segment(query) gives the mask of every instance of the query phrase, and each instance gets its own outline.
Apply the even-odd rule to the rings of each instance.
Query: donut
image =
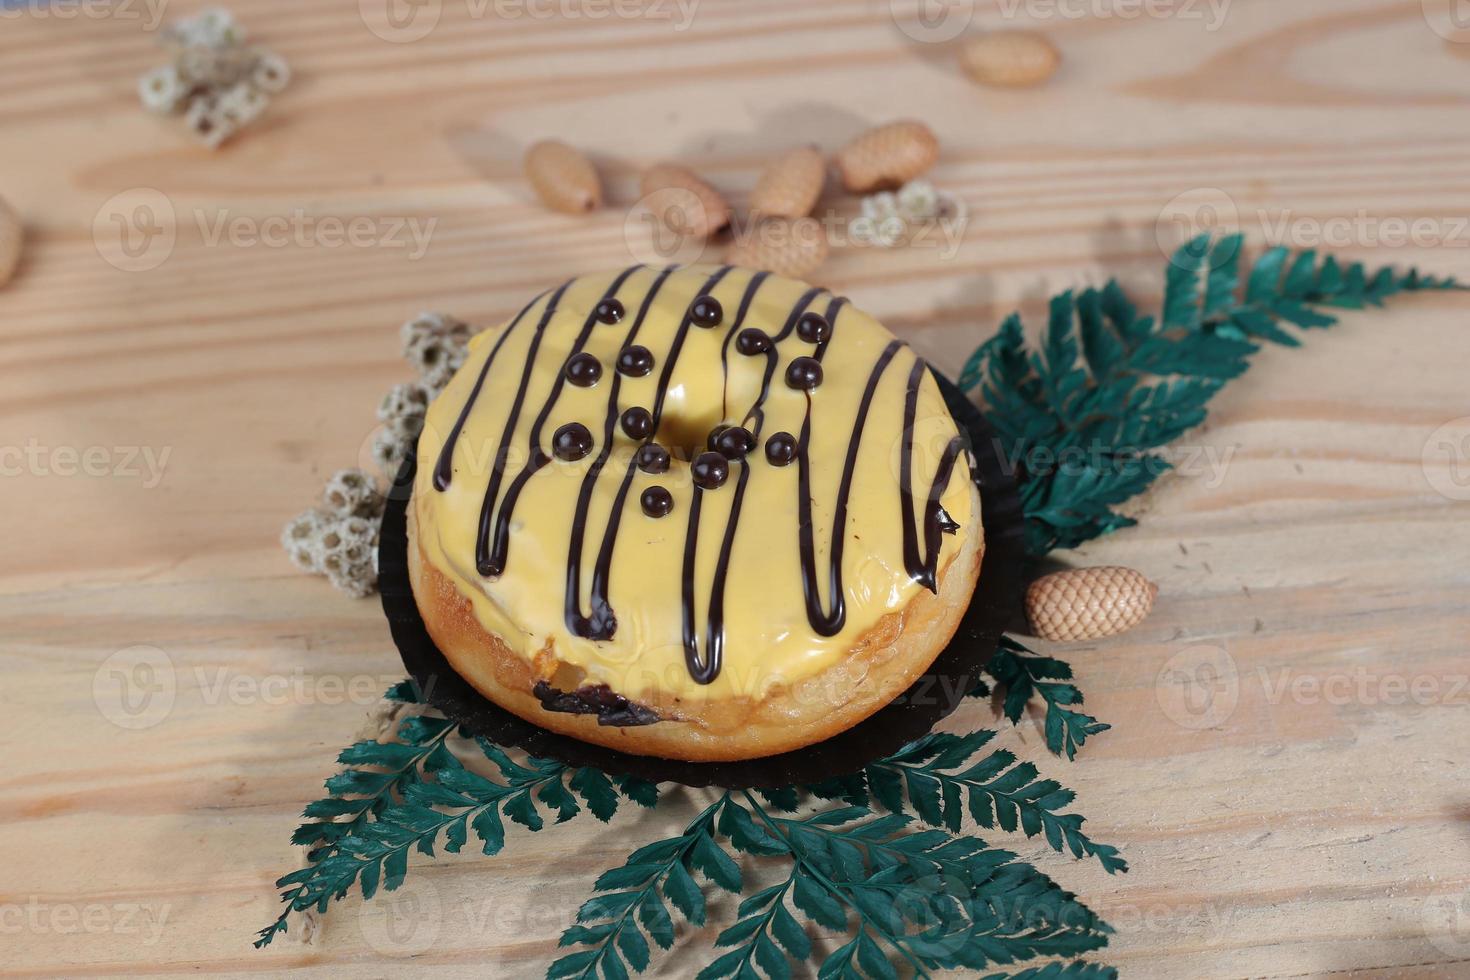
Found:
[[[495,704],[546,729],[626,752],[686,761],[728,761],[763,757],[816,743],[851,727],[906,691],[949,643],[975,589],[985,544],[968,447],[922,358],[846,299],[790,278],[729,267],[637,268],[575,278],[534,298],[507,323],[473,337],[466,361],[426,413],[408,516],[410,583],[429,634],[455,670]]]

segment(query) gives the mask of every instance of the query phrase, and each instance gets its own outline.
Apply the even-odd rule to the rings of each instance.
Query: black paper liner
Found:
[[[379,585],[383,607],[404,663],[422,697],[469,733],[577,767],[594,767],[613,775],[631,775],[653,782],[676,782],[697,787],[766,788],[819,782],[858,769],[920,737],[957,708],[976,685],[1003,632],[1014,625],[1022,610],[1023,516],[1014,479],[1005,466],[992,431],[981,412],[954,384],[933,372],[955,421],[970,439],[976,482],[980,489],[986,546],[976,592],[951,642],[910,689],[870,717],[838,735],[805,748],[765,758],[731,762],[686,762],[621,752],[548,731],[496,705],[456,673],[429,636],[412,593],[408,575],[406,517],[416,466],[412,453],[402,467],[388,501],[381,529],[379,552]]]

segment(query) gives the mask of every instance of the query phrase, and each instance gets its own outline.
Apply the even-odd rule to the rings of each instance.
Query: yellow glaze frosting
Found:
[[[916,355],[901,346],[878,378],[854,458],[841,569],[847,617],[835,635],[820,636],[808,618],[798,543],[798,466],[768,463],[764,443],[777,431],[800,435],[810,399],[809,471],[816,577],[824,610],[832,607],[828,571],[835,507],[856,419],[870,376],[894,337],[872,317],[798,281],[736,269],[697,266],[672,271],[649,268],[580,277],[535,299],[516,320],[473,338],[467,362],[430,407],[419,445],[414,500],[422,553],[468,597],[481,624],[530,661],[550,645],[557,659],[581,668],[589,685],[603,684],[634,701],[654,690],[691,700],[760,697],[770,684],[794,684],[835,664],[883,615],[902,609],[923,587],[905,566],[899,478],[908,385]],[[579,493],[603,446],[610,385],[618,378],[618,413],[634,405],[652,410],[682,325],[683,343],[670,371],[655,440],[675,457],[668,472],[652,475],[631,466],[638,443],[617,427],[611,455],[592,482],[580,566],[579,608],[586,614],[597,559],[624,474],[633,472],[613,547],[606,595],[617,619],[615,634],[603,641],[573,634],[566,619],[568,557]],[[728,482],[702,493],[692,577],[696,635],[702,652],[713,585],[742,467],[750,467],[741,513],[732,537],[725,587],[723,667],[711,683],[699,684],[686,664],[684,610],[686,546],[694,488],[689,463],[715,425],[745,423],[757,437],[757,447],[742,461],[731,462]],[[491,578],[477,571],[476,542],[497,453],[505,450],[498,499],[532,459],[532,431],[584,329],[585,345],[604,370],[591,388],[564,383],[549,409],[538,441],[549,457],[556,428],[580,420],[593,433],[594,451],[573,463],[552,457],[526,480],[511,514],[505,568]],[[778,335],[805,298],[812,312],[834,311],[832,337],[822,354],[823,382],[808,395],[785,382],[788,362],[815,349],[794,332],[774,345],[775,364],[759,421],[747,414],[760,397],[768,356],[742,354],[726,341],[746,300],[739,326]],[[919,385],[912,443],[914,531],[922,548],[924,507],[943,455],[958,431],[928,373]],[[941,535],[940,569],[958,550],[972,526],[968,457],[962,452],[940,500],[959,530]],[[614,364],[636,322],[636,342],[652,351],[655,367],[646,377],[617,377]],[[687,323],[690,306],[716,275],[707,293],[723,306],[723,322],[710,329]],[[674,510],[660,519],[647,516],[639,506],[641,492],[658,484],[673,493]],[[621,275],[614,295],[627,312],[617,324],[596,323],[592,313]],[[454,439],[447,488],[435,487],[435,465],[463,413],[463,426]],[[502,440],[523,384],[519,416]]]

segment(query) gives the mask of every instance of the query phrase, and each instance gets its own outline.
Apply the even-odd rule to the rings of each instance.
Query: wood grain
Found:
[[[698,800],[514,839],[499,858],[416,859],[402,898],[334,908],[318,944],[250,949],[251,934],[276,915],[272,879],[294,865],[288,833],[385,685],[401,674],[379,610],[291,572],[275,541],[279,529],[368,438],[379,393],[404,376],[395,327],[420,309],[443,309],[488,325],[560,275],[628,262],[624,227],[639,168],[660,158],[686,162],[742,204],[764,164],[796,141],[836,148],[869,123],[923,117],[944,145],[934,181],[965,199],[973,219],[956,251],[837,248],[819,279],[884,318],[934,362],[951,369],[1014,307],[1036,315],[1051,292],[1120,275],[1145,303],[1156,300],[1178,199],[1227,201],[1256,244],[1286,233],[1297,244],[1348,221],[1342,255],[1467,275],[1467,48],[1433,31],[1420,0],[1233,0],[1217,30],[1188,16],[1118,16],[1129,4],[977,4],[974,25],[1042,28],[1065,53],[1060,76],[1034,93],[978,90],[955,67],[952,45],[912,42],[879,0],[700,0],[685,31],[661,20],[474,16],[484,5],[445,0],[437,28],[412,44],[384,42],[341,0],[235,0],[249,30],[289,59],[298,77],[259,127],[214,155],[137,106],[134,79],[161,57],[145,22],[125,17],[15,15],[0,21],[0,190],[27,222],[28,252],[0,302],[6,555],[0,567],[0,751],[0,913],[5,971],[25,976],[214,973],[539,975],[597,872],[676,824]],[[1461,768],[1470,737],[1465,636],[1470,635],[1470,495],[1426,445],[1442,424],[1467,416],[1465,300],[1445,295],[1408,298],[1261,357],[1186,446],[1223,465],[1169,478],[1134,507],[1143,524],[1061,559],[1141,568],[1162,586],[1154,616],[1130,635],[1067,649],[1093,712],[1116,726],[1069,765],[1046,757],[1032,720],[1002,739],[1073,788],[1096,838],[1122,846],[1134,870],[1118,880],[1022,841],[1018,847],[1119,926],[1106,958],[1134,977],[1464,976],[1470,969],[1470,799]],[[305,220],[435,221],[425,254],[398,247],[210,242],[220,217],[257,221],[300,213]],[[586,219],[543,212],[517,173],[524,146],[543,136],[571,140],[596,158],[611,205]],[[178,240],[157,269],[126,273],[105,262],[93,231],[109,198],[143,186],[166,198]],[[175,686],[171,710],[150,728],[120,728],[109,656],[138,644],[158,650]],[[663,966],[685,976],[706,959],[708,934],[685,940]],[[990,706],[974,704],[953,725],[992,725]],[[1418,220],[1430,233],[1400,242],[1389,225]],[[857,203],[832,194],[821,207],[850,218]],[[1210,656],[1229,669],[1212,679],[1191,672]],[[95,476],[69,474],[92,446]]]

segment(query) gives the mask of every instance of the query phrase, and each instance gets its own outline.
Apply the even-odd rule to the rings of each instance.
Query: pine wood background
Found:
[[[296,971],[309,975],[539,976],[596,873],[681,821],[692,802],[513,837],[502,856],[416,860],[399,899],[336,906],[314,946],[289,936],[256,953],[249,939],[277,913],[272,879],[295,866],[289,831],[398,667],[379,608],[292,572],[275,541],[282,522],[311,501],[330,471],[356,462],[381,391],[406,376],[395,328],[423,308],[490,324],[558,276],[627,262],[624,222],[640,166],[666,156],[690,163],[741,202],[765,160],[799,139],[835,148],[866,125],[908,115],[928,120],[944,143],[934,180],[969,203],[973,219],[957,252],[839,249],[817,279],[853,297],[950,370],[1014,307],[1036,317],[1050,293],[1120,275],[1144,304],[1156,302],[1177,216],[1232,210],[1252,239],[1314,244],[1319,230],[1347,257],[1468,274],[1470,47],[1433,28],[1450,4],[1416,0],[1234,0],[1225,5],[1046,0],[977,3],[972,26],[1040,25],[1065,51],[1063,72],[1044,90],[1015,93],[976,89],[954,69],[952,44],[914,41],[914,6],[869,0],[699,0],[684,30],[679,15],[593,20],[594,0],[555,10],[443,0],[437,26],[418,41],[382,41],[379,0],[234,0],[244,24],[292,63],[298,78],[260,126],[213,155],[138,107],[133,80],[161,58],[149,28],[158,3],[82,8],[0,18],[0,193],[22,213],[30,239],[17,279],[0,293],[4,563],[0,563],[0,970],[29,976]],[[1470,972],[1470,798],[1462,768],[1469,737],[1470,533],[1466,299],[1412,296],[1260,357],[1187,446],[1224,466],[1166,480],[1135,508],[1143,525],[1062,559],[1137,566],[1162,585],[1156,614],[1130,636],[1066,649],[1093,713],[1115,725],[1070,764],[1046,757],[1031,720],[1001,739],[1076,790],[1094,836],[1122,847],[1134,870],[1117,879],[1023,841],[1012,842],[1119,927],[1105,959],[1135,977],[1463,976]],[[426,253],[400,247],[212,242],[199,223],[299,214],[314,220],[436,221]],[[540,136],[561,136],[594,152],[608,179],[610,207],[582,220],[544,213],[518,176],[520,150]],[[152,216],[177,239],[156,269],[121,271],[114,212],[130,216],[140,187],[164,196]],[[670,975],[688,975],[707,958],[708,931],[662,962]],[[116,652],[139,645],[164,669],[116,676]],[[120,689],[155,725],[121,728]],[[989,705],[972,704],[954,725],[992,725]],[[850,217],[855,203],[832,194],[823,206]]]

